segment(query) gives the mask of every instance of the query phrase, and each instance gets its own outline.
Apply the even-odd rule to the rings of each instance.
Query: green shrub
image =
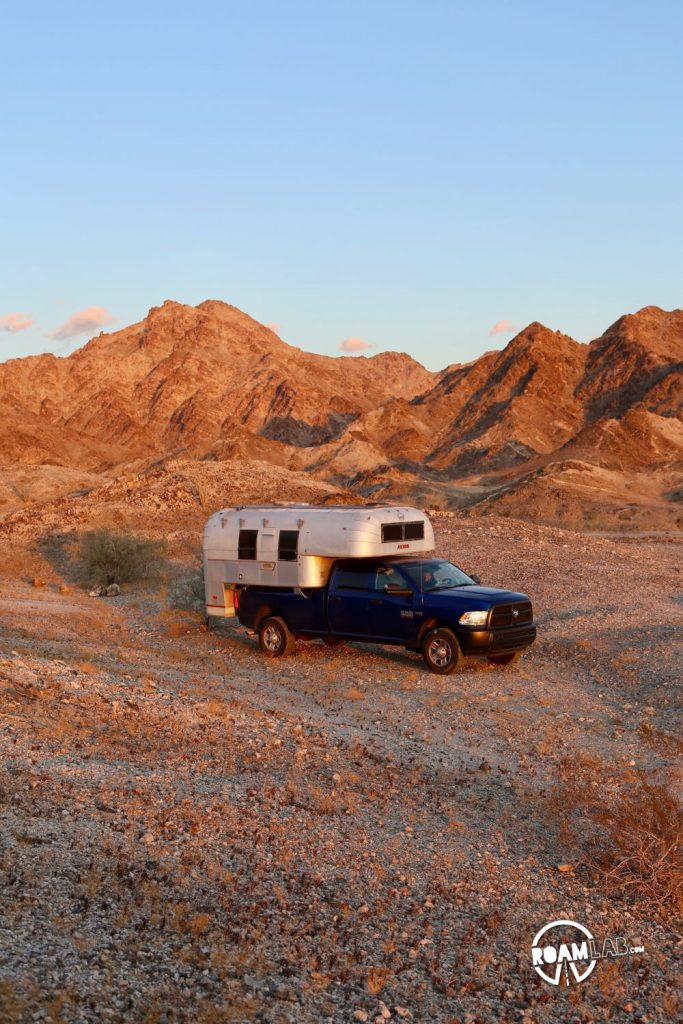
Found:
[[[105,529],[99,529],[85,532],[80,539],[80,560],[85,574],[90,582],[105,585],[116,583],[123,583],[150,577],[157,574],[161,567],[165,545],[164,541],[151,540],[127,533],[115,533]]]
[[[205,597],[204,574],[202,567],[198,567],[190,574],[174,580],[169,587],[169,603],[171,608],[187,611],[198,612],[205,612]]]

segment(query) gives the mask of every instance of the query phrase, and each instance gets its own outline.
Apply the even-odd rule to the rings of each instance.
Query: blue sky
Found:
[[[212,297],[230,302],[264,322],[275,322],[283,339],[308,350],[336,354],[343,339],[361,338],[374,348],[406,350],[433,369],[506,344],[511,330],[489,335],[500,320],[519,327],[535,319],[587,341],[623,313],[650,304],[680,306],[683,275],[683,76],[681,52],[683,9],[679,3],[508,3],[378,2],[72,3],[7,6],[3,13],[3,68],[0,87],[0,328],[0,359],[46,350],[68,352],[99,330],[99,321],[125,326],[168,297],[193,304]]]

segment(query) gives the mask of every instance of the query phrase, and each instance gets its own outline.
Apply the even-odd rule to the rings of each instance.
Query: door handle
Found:
[[[330,601],[337,602],[341,601],[341,597],[339,596],[331,595],[329,599]]]
[[[381,599],[371,599],[369,604],[376,605],[382,605],[382,603],[383,603]]]

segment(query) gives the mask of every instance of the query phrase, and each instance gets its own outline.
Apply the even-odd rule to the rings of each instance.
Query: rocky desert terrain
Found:
[[[168,300],[137,324],[95,338],[66,358],[44,355],[0,363],[0,517],[46,498],[65,495],[179,460],[186,463],[240,459],[305,473],[319,483],[374,500],[407,500],[417,503],[594,530],[680,528],[683,456],[683,311],[649,307],[621,318],[588,345],[534,322],[524,329],[504,349],[431,373],[406,354],[391,352],[371,356],[321,357],[291,346],[243,312],[223,302],[207,301],[193,307]]]
[[[500,351],[434,374],[401,353],[338,359],[303,353],[224,302],[190,307],[168,301],[139,324],[93,340],[69,357],[42,356],[0,363],[0,1022],[147,1024],[412,1022],[566,1024],[600,1021],[647,1024],[683,1019],[678,985],[683,872],[680,856],[680,690],[683,613],[681,594],[681,373],[683,313],[649,308],[622,318],[588,346],[533,323]],[[299,500],[319,504],[397,498],[430,506],[438,552],[492,584],[527,591],[535,604],[539,638],[518,664],[505,670],[472,660],[456,676],[431,676],[418,655],[372,645],[299,643],[295,656],[270,662],[233,620],[208,626],[196,604],[201,528],[210,513],[229,504]],[[549,986],[533,970],[530,944],[542,925],[565,917],[586,925],[597,939],[619,936],[645,952],[602,960],[582,984]],[[93,528],[165,542],[154,572],[107,598],[93,596],[80,545]]]
[[[269,662],[236,623],[225,621],[208,630],[200,613],[172,608],[174,584],[195,572],[199,534],[207,509],[223,503],[296,497],[321,503],[341,494],[309,474],[273,468],[263,489],[267,464],[181,461],[95,487],[79,496],[31,504],[0,522],[0,797],[1,804],[0,1017],[3,1021],[98,1022],[381,1022],[652,1022],[680,1020],[678,923],[681,908],[680,811],[674,795],[680,791],[681,537],[675,534],[593,536],[493,515],[433,514],[438,551],[494,585],[520,587],[534,597],[539,639],[518,665],[505,671],[474,661],[454,677],[431,676],[417,655],[369,645],[298,644],[296,656]],[[77,539],[95,524],[167,538],[166,564],[158,577],[123,587],[117,598],[92,598],[78,572]],[[585,983],[555,988],[540,980],[531,966],[530,945],[538,928],[558,917],[581,921],[597,937],[622,936],[646,952],[600,962]]]

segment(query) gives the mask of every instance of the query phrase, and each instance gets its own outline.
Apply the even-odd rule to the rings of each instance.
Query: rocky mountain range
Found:
[[[588,345],[534,322],[526,327],[501,351],[491,351],[472,361],[431,373],[405,353],[331,357],[302,352],[233,306],[211,300],[194,307],[169,301],[152,309],[142,322],[96,338],[69,356],[40,355],[0,363],[0,517],[32,500],[43,500],[103,485],[115,478],[145,475],[170,462],[255,462],[319,482],[328,491],[350,492],[374,500],[400,499],[481,513],[487,511],[573,525],[659,529],[681,525],[683,450],[683,312],[649,307],[621,318]]]

